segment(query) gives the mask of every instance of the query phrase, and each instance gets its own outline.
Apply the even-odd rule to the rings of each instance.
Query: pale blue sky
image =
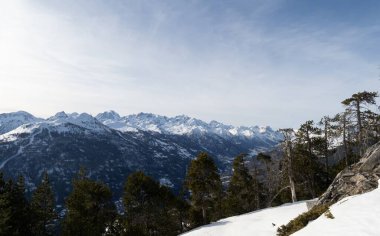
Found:
[[[341,0],[307,1],[302,0],[200,1],[168,1],[52,0],[0,0],[0,113],[19,110],[26,110],[38,116],[46,117],[58,111],[96,113],[112,109],[123,115],[141,112],[150,112],[169,116],[184,114],[208,121],[216,120],[235,125],[270,125],[276,127],[296,127],[303,121],[339,112],[342,108],[340,101],[360,90],[378,90],[380,83],[379,79],[380,1]]]

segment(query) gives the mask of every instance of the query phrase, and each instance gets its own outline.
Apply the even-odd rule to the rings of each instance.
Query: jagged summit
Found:
[[[179,115],[174,117],[170,117],[148,113],[140,113],[121,117],[120,115],[113,111],[99,113],[96,118],[104,124],[111,128],[123,131],[137,131],[139,130],[156,132],[166,134],[184,135],[201,134],[215,134],[224,138],[234,136],[250,139],[254,137],[268,139],[279,141],[282,137],[279,133],[275,131],[268,126],[252,126],[248,127],[227,125],[214,120],[208,123],[201,120],[184,115]]]
[[[108,111],[106,111],[102,113],[99,113],[95,118],[102,122],[109,120],[117,121],[120,120],[121,116],[116,112],[112,110]]]
[[[14,135],[18,132],[30,132],[31,124],[35,124],[39,127],[52,127],[59,132],[74,132],[75,129],[70,129],[67,125],[73,125],[96,132],[105,131],[112,129],[118,130],[122,132],[133,132],[144,131],[155,132],[163,134],[178,135],[216,135],[226,139],[234,137],[250,140],[253,139],[259,139],[263,142],[278,142],[282,137],[278,132],[274,131],[268,126],[252,126],[248,127],[227,125],[214,120],[208,123],[204,121],[184,115],[180,115],[172,117],[141,112],[141,113],[124,116],[120,116],[117,112],[110,110],[99,114],[94,117],[86,113],[67,113],[63,111],[57,113],[53,116],[46,119],[37,118],[30,114],[23,111],[11,113],[0,114],[0,134],[5,134],[23,125],[28,125],[11,133]]]

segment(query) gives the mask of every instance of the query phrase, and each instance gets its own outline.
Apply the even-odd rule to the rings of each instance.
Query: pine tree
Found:
[[[38,235],[52,235],[53,233],[54,221],[57,217],[54,207],[55,207],[54,195],[51,187],[47,172],[45,172],[41,184],[37,188],[33,194],[31,201],[31,209],[33,216],[33,234]]]
[[[176,209],[177,199],[167,187],[161,185],[156,181],[140,171],[130,175],[127,180],[124,190],[124,199],[123,197],[126,219],[126,232],[132,235],[176,235],[180,233],[181,229],[181,222],[178,222],[176,218],[179,217],[177,207]]]
[[[31,214],[30,210],[29,203],[25,197],[25,181],[23,176],[19,176],[17,181],[15,184],[11,184],[12,186],[10,192],[11,216],[12,231],[12,235],[31,235]]]
[[[376,103],[375,98],[379,96],[377,92],[369,92],[365,91],[363,92],[359,92],[346,99],[342,101],[342,104],[350,108],[356,113],[357,131],[357,139],[359,147],[360,153],[360,155],[362,155],[364,151],[363,140],[363,110],[368,109],[363,106],[366,105],[375,105]]]
[[[112,201],[112,191],[103,183],[91,180],[85,176],[84,170],[81,170],[78,178],[74,179],[73,184],[73,190],[66,200],[67,213],[63,222],[63,235],[77,235],[92,236],[101,235],[105,233],[106,228],[110,226],[113,222],[116,214],[116,209],[114,204]]]
[[[320,155],[322,158],[325,153],[325,143],[324,139],[320,136],[321,132],[319,128],[315,126],[314,121],[310,120],[303,123],[294,136],[296,136],[294,147],[293,150],[294,155],[293,162],[293,168],[295,175],[295,179],[298,179],[300,183],[304,182],[306,186],[311,198],[315,198],[317,195],[316,190],[317,188],[316,179],[318,160],[317,160]]]
[[[214,163],[213,159],[206,153],[203,152],[198,155],[196,159],[192,160],[189,167],[186,178],[186,184],[191,193],[191,203],[195,211],[201,211],[202,222],[206,224],[210,222],[210,220],[214,220],[220,217],[220,208],[222,192],[222,186],[218,170]]]
[[[271,156],[263,153],[259,153],[256,158],[259,162],[264,163],[265,167],[265,179],[263,184],[263,188],[260,192],[262,193],[261,194],[265,196],[265,198],[263,202],[265,202],[265,207],[270,207],[275,196],[276,187],[278,184],[278,180],[276,179],[280,176],[276,176],[273,169],[274,164]]]
[[[227,195],[225,203],[225,208],[227,215],[235,215],[244,213],[252,211],[258,208],[256,200],[258,196],[258,190],[257,185],[250,174],[244,162],[244,157],[247,155],[241,154],[236,157],[233,162],[233,174],[227,190]]]
[[[0,172],[0,236],[4,236],[11,235],[12,224],[11,219],[12,210],[11,205],[10,198],[12,183],[10,182],[6,182],[3,178],[3,174],[4,173]]]

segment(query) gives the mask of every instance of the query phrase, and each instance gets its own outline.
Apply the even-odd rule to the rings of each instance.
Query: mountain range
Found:
[[[176,192],[181,188],[188,164],[198,153],[204,151],[209,153],[214,159],[221,172],[231,168],[231,162],[235,156],[241,153],[249,153],[252,157],[259,152],[270,150],[280,142],[282,138],[281,134],[267,126],[237,127],[230,125],[226,125],[216,121],[207,122],[186,116],[167,117],[148,113],[141,113],[122,117],[114,111],[103,112],[94,117],[85,113],[70,113],[60,112],[46,119],[38,118],[27,112],[17,112],[0,114],[0,170],[8,177],[16,179],[18,175],[24,175],[28,192],[35,189],[40,181],[44,171],[48,172],[54,189],[57,195],[57,203],[61,205],[71,189],[71,181],[81,167],[85,168],[91,178],[107,183],[115,193],[115,200],[121,196],[123,185],[128,175],[137,170],[143,171],[163,184],[172,187]]]

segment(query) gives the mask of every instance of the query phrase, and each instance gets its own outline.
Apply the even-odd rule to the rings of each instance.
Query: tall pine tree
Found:
[[[244,157],[247,155],[241,154],[236,157],[233,162],[233,174],[227,190],[227,195],[224,206],[227,216],[240,214],[252,211],[258,208],[257,204],[258,192],[258,184],[254,180],[250,174],[244,162]]]
[[[10,200],[10,196],[11,192],[12,182],[6,182],[3,178],[3,174],[4,173],[0,172],[0,236],[4,236],[11,235],[12,225],[11,219],[12,209]]]
[[[47,172],[44,172],[43,178],[41,183],[34,192],[32,196],[31,203],[31,209],[33,216],[33,226],[32,230],[34,235],[52,235],[54,228],[54,221],[57,217],[55,210],[55,203],[54,194],[51,187]]]
[[[112,192],[105,184],[91,180],[85,176],[84,170],[81,170],[78,178],[74,179],[73,184],[73,190],[66,200],[67,213],[63,222],[63,235],[75,235],[92,236],[101,235],[105,233],[106,228],[110,226],[113,222],[116,214],[116,209],[114,204],[112,201]]]
[[[156,181],[140,171],[130,175],[127,180],[124,190],[124,203],[126,219],[126,230],[127,234],[134,235],[178,235],[181,230],[181,223],[176,220],[176,217],[179,217],[178,212],[176,208],[177,200],[171,191],[166,186],[162,186]]]
[[[207,154],[207,153],[203,152],[198,155],[196,159],[192,160],[187,173],[186,180],[186,184],[191,193],[191,202],[194,209],[201,212],[201,221],[205,224],[220,217],[220,208],[222,193],[222,185],[218,170],[212,158]]]

